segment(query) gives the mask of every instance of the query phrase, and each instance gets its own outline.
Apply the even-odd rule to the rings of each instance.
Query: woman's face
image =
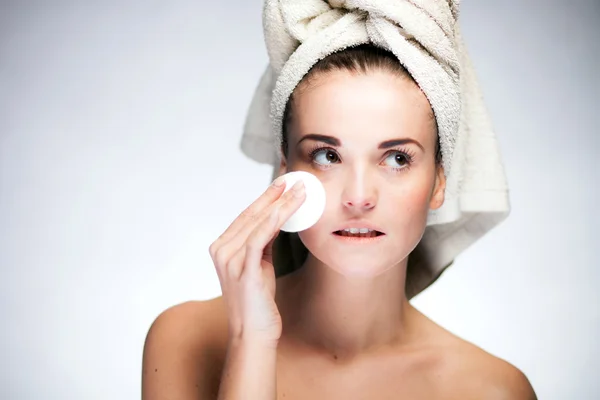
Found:
[[[288,126],[288,154],[281,167],[281,173],[299,170],[307,171],[317,176],[323,184],[327,195],[327,204],[322,218],[312,228],[299,233],[302,242],[317,259],[344,275],[363,276],[375,276],[403,261],[419,242],[425,230],[428,210],[441,207],[445,183],[443,171],[435,163],[436,136],[435,123],[430,106],[425,96],[415,83],[387,72],[374,70],[366,74],[353,74],[346,71],[336,71],[311,78],[310,83],[301,85],[294,97],[292,118]],[[339,232],[345,228],[371,228],[382,233],[373,239],[356,241]]]

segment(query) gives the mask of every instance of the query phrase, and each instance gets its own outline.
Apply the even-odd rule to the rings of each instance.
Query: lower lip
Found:
[[[366,244],[375,243],[381,240],[385,237],[385,234],[373,237],[361,237],[343,236],[333,233],[333,236],[337,239],[344,242],[351,243],[362,244]]]

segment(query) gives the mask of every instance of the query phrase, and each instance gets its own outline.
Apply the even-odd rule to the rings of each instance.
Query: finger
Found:
[[[259,227],[263,225],[270,215],[273,220],[273,225],[277,223],[277,218],[276,214],[281,202],[287,202],[291,197],[287,193],[265,211],[244,226],[241,231],[228,242],[223,244],[215,251],[213,259],[219,275],[227,278],[239,278],[242,272],[245,252],[246,254],[246,246],[248,238],[257,228],[256,223]],[[276,235],[279,231],[271,228],[271,232],[272,236]]]
[[[240,247],[245,246],[248,239],[254,233],[252,232],[266,220],[277,209],[282,207],[286,211],[285,215],[286,220],[292,214],[287,210],[292,209],[292,213],[298,208],[299,208],[303,200],[302,186],[297,183],[288,191],[271,205],[253,219],[248,221],[229,242],[222,246],[230,250],[223,250],[226,252],[236,252]],[[298,192],[293,189],[297,187],[301,187],[301,192],[299,197]],[[272,234],[276,234],[279,230],[279,227],[272,230]]]
[[[228,279],[234,279],[239,280],[246,267],[247,254],[248,246],[242,246],[234,253],[224,265],[224,267],[220,274]],[[271,217],[264,222],[261,231],[268,232],[274,225],[278,223],[277,210],[271,216]],[[272,243],[280,231],[278,230],[268,238],[267,245]],[[260,241],[256,245],[258,249],[261,246]],[[260,258],[262,259],[262,253]],[[265,246],[263,250],[267,247]]]
[[[305,194],[301,192],[301,193],[296,194],[294,201],[289,201],[281,205],[278,213],[279,213],[276,224],[274,233],[265,247],[263,251],[262,259],[268,264],[273,265],[273,246],[275,241],[279,235],[281,228],[294,212],[301,206],[305,199]],[[262,271],[268,273],[273,271]]]
[[[290,190],[286,194],[290,193],[291,198],[288,201],[282,202],[279,208],[278,219],[276,226],[276,230],[279,231],[281,228],[295,212],[299,209],[306,199],[306,194],[305,189],[303,185],[294,185],[294,189]]]
[[[302,196],[297,196],[299,200],[288,202],[282,205],[283,212],[279,211],[279,215],[277,224],[274,232],[269,241],[265,247],[263,251],[263,260],[269,264],[273,265],[273,247],[277,238],[281,232],[281,227],[297,209],[301,206],[305,199],[302,198]]]
[[[247,274],[253,277],[258,277],[257,273],[260,273],[260,264],[263,258],[263,253],[266,246],[272,239],[274,233],[279,231],[276,227],[279,223],[279,217],[280,207],[277,207],[271,214],[269,217],[262,221],[262,223],[254,229],[243,247],[245,248],[245,252],[244,269],[241,274]]]
[[[260,196],[248,207],[238,215],[238,216],[215,242],[213,247],[218,248],[220,244],[229,240],[233,237],[237,235],[241,228],[254,219],[266,208],[280,198],[285,188],[285,180],[279,177],[270,185],[264,193]]]
[[[239,280],[243,272],[244,268],[244,263],[246,256],[246,248],[242,247],[234,254],[232,256],[226,265],[224,273],[228,280],[232,279]]]
[[[280,230],[275,230],[269,241],[263,250],[262,256],[262,260],[271,265],[273,265],[273,248],[275,240],[276,240],[280,233]]]
[[[271,245],[283,225],[289,218],[302,204],[306,197],[303,185],[299,185],[300,190],[297,191],[291,190],[286,194],[290,193],[291,198],[289,200],[277,205],[277,207],[272,213],[269,218],[262,222],[250,235],[245,245],[246,249],[246,260],[244,264],[245,269],[242,273],[249,271],[249,273],[256,273],[260,272],[260,263],[263,259],[267,261],[270,259],[272,265],[272,248],[266,248]]]

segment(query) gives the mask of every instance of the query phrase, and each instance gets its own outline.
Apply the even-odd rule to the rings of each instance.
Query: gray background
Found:
[[[221,292],[208,253],[208,246],[269,182],[270,168],[247,160],[238,149],[241,127],[250,98],[267,60],[262,37],[261,1],[83,2],[68,1],[0,2],[0,399],[129,399],[139,397],[142,347],[148,326],[161,310],[184,300],[215,297]],[[462,255],[440,280],[413,303],[441,325],[521,368],[527,374],[541,399],[600,399],[600,318],[599,269],[593,250],[600,247],[591,227],[597,224],[598,146],[600,1],[566,1],[478,0],[462,2],[462,25],[500,141],[511,189],[512,216]]]

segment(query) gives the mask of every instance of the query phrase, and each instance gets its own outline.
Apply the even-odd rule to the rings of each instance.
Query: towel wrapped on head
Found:
[[[458,19],[459,0],[265,0],[263,12],[263,24],[269,62],[256,90],[247,115],[241,142],[242,152],[256,161],[273,165],[273,179],[278,172],[281,158],[281,143],[284,112],[289,98],[302,79],[319,60],[344,49],[369,43],[393,53],[425,94],[435,115],[446,180],[445,200],[443,206],[429,212],[426,230],[418,246],[409,256],[406,289],[407,297],[411,298],[430,285],[459,254],[504,219],[510,211],[506,178],[497,141],[489,120],[474,71],[460,34]],[[300,267],[306,256],[306,250],[296,234],[281,233],[274,245],[274,260],[277,277]]]

